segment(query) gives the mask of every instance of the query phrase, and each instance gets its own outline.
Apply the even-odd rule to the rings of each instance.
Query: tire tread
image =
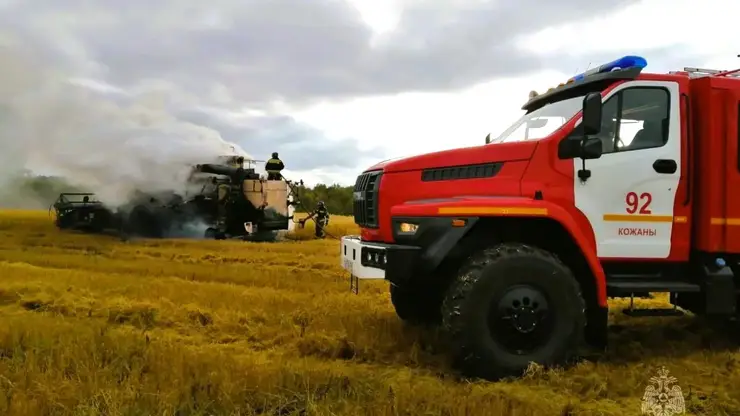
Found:
[[[442,303],[442,329],[452,343],[453,356],[457,366],[470,375],[491,379],[518,375],[520,369],[504,368],[491,368],[492,363],[484,362],[472,349],[464,340],[463,333],[466,322],[462,312],[465,301],[470,295],[478,283],[484,276],[484,270],[493,264],[516,257],[536,258],[549,263],[565,272],[569,278],[562,279],[577,296],[582,313],[578,315],[580,322],[576,323],[578,329],[569,339],[565,355],[560,357],[554,357],[554,363],[561,363],[570,360],[582,343],[585,324],[585,315],[586,305],[578,283],[570,270],[556,255],[540,248],[520,243],[504,243],[475,252],[461,268],[456,279],[452,282]]]

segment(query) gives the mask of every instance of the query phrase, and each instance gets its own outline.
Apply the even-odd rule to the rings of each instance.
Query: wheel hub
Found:
[[[496,301],[491,304],[489,315],[489,329],[494,340],[512,353],[519,354],[524,354],[540,347],[548,341],[552,328],[552,315],[546,295],[537,288],[529,285],[519,285],[510,288]]]
[[[523,333],[527,333],[532,332],[536,328],[538,321],[538,317],[533,309],[524,307],[526,308],[519,308],[519,310],[513,313],[512,318],[512,323],[517,330]]]

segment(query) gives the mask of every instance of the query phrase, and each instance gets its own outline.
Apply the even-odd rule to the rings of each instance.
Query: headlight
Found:
[[[407,234],[411,234],[415,233],[418,229],[418,224],[406,223],[400,223],[399,226],[399,232],[402,233]]]

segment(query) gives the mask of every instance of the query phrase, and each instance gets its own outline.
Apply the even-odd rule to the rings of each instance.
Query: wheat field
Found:
[[[146,240],[123,242],[113,237],[86,235],[56,230],[46,212],[5,211],[0,213],[0,415],[448,415],[639,415],[642,394],[659,367],[666,366],[682,389],[689,415],[740,415],[740,357],[733,331],[713,330],[696,318],[629,318],[618,312],[627,302],[613,302],[609,352],[566,369],[545,370],[535,367],[522,379],[494,383],[459,379],[449,367],[434,331],[405,327],[393,313],[386,282],[363,282],[358,296],[349,292],[349,282],[339,266],[337,240],[312,240],[310,224],[286,243],[250,243],[231,241]],[[349,218],[333,217],[329,232],[336,236],[358,232]],[[663,304],[665,298],[636,301]]]

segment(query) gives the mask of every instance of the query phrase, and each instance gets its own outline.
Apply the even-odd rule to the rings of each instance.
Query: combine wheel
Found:
[[[57,214],[54,222],[55,222],[56,227],[62,230],[68,229],[72,228],[77,219],[78,213],[74,211],[68,212],[61,214]]]
[[[259,231],[257,232],[243,237],[243,241],[258,242],[276,242],[278,239],[278,231]]]
[[[226,235],[222,232],[215,228],[211,227],[210,227],[208,228],[207,228],[204,234],[204,238],[207,239],[222,240],[226,239]]]
[[[148,238],[160,238],[164,237],[164,231],[163,226],[160,222],[155,212],[145,206],[141,205],[134,208],[129,216],[128,222],[129,220],[128,228],[131,234],[141,237]]]
[[[57,217],[55,220],[55,225],[58,229],[63,230],[69,228],[69,226],[68,221],[65,221],[66,218],[62,217]]]
[[[470,258],[463,266],[448,291],[442,306],[443,326],[450,339],[456,364],[466,375],[494,380],[509,376],[520,376],[531,362],[547,365],[563,364],[576,353],[583,339],[585,320],[585,303],[581,295],[579,285],[570,270],[552,254],[538,248],[516,243],[507,243],[483,250]]]
[[[444,295],[444,291],[435,286],[431,287],[426,286],[409,288],[404,288],[390,284],[390,294],[392,303],[399,318],[411,324],[420,325],[435,325],[440,323],[441,319],[441,306]]]

